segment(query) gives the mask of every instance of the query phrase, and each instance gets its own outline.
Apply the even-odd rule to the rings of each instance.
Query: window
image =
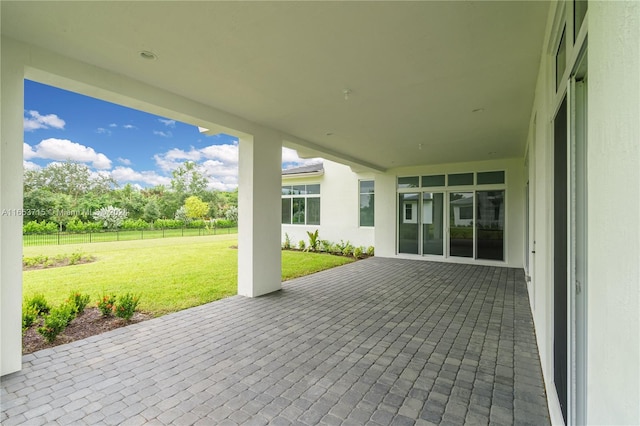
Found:
[[[474,181],[474,173],[462,173],[458,174],[448,174],[448,185],[451,186],[469,185],[473,185]]]
[[[359,181],[359,200],[360,226],[374,226],[374,195],[375,183],[372,181]]]
[[[445,186],[445,175],[433,175],[429,176],[422,176],[422,187],[436,187]]]
[[[312,184],[310,185],[291,185],[282,187],[282,224],[320,225],[320,184]]]
[[[398,178],[398,188],[410,188],[419,187],[419,177],[417,176],[414,176],[410,177],[402,177]]]
[[[567,53],[565,32],[566,28],[563,30],[556,55],[556,90],[560,87],[560,83],[562,82],[564,74],[566,67],[566,59]]]
[[[505,176],[504,171],[497,171],[493,172],[477,172],[477,185],[494,184],[503,184],[505,181]]]

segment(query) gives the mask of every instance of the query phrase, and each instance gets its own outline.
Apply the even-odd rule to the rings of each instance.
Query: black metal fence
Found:
[[[45,233],[35,234],[23,234],[23,246],[57,245],[100,242],[125,241],[176,237],[233,234],[237,233],[237,227],[221,228],[186,228],[162,229],[118,230],[106,230],[79,232],[80,233],[68,232]]]

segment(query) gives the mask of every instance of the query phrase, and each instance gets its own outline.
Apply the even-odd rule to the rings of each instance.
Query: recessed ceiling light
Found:
[[[140,57],[147,60],[153,60],[157,59],[157,55],[153,52],[145,50],[139,52]]]

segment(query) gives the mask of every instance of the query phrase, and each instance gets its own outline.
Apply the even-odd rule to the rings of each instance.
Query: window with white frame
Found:
[[[361,227],[371,227],[375,225],[374,206],[374,200],[375,184],[373,180],[361,180],[359,183],[359,223]]]
[[[320,225],[320,184],[304,184],[302,185],[292,185],[282,186],[282,224]]]

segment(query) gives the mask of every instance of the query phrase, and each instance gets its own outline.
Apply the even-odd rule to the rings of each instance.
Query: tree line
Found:
[[[238,190],[228,192],[207,189],[208,181],[195,162],[187,161],[173,171],[170,186],[160,185],[140,189],[128,183],[121,187],[115,179],[108,175],[92,172],[89,167],[81,163],[68,161],[60,163],[52,163],[40,169],[25,171],[23,185],[24,196],[23,207],[23,222],[25,230],[56,226],[56,230],[98,229],[104,227],[113,228],[126,224],[130,227],[151,227],[155,224],[174,228],[177,222],[187,226],[190,222],[213,219],[225,222],[226,226],[237,223]]]

